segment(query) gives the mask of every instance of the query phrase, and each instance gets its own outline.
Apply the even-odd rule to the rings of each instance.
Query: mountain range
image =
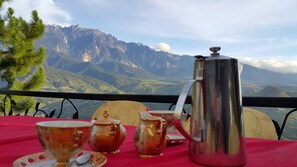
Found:
[[[63,27],[55,25],[47,25],[44,35],[41,39],[36,42],[36,46],[44,45],[47,50],[47,56],[45,65],[47,73],[47,78],[48,82],[43,89],[53,91],[89,92],[106,93],[128,93],[151,94],[179,94],[183,83],[187,80],[192,79],[194,64],[194,57],[189,55],[179,55],[155,50],[141,43],[125,42],[118,39],[110,34],[106,34],[97,29],[83,28],[78,25],[74,25],[67,27]],[[254,95],[265,96],[268,92],[272,95],[277,96],[289,96],[297,91],[295,87],[297,83],[297,74],[289,74],[279,73],[257,68],[243,63],[243,70],[241,74],[242,88],[244,95]]]
[[[47,83],[41,90],[48,91],[69,92],[92,93],[138,94],[152,94],[175,95],[180,94],[182,86],[186,80],[192,79],[195,57],[188,55],[179,55],[155,50],[141,43],[127,42],[122,41],[110,34],[106,34],[96,29],[84,28],[74,25],[68,27],[64,27],[53,25],[46,25],[46,31],[43,37],[36,42],[36,47],[42,45],[46,47],[47,55],[45,65],[47,79]],[[258,68],[245,64],[241,64],[242,68],[241,76],[241,86],[243,96],[267,96],[282,97],[297,96],[297,74],[287,74],[274,72]],[[80,110],[80,119],[90,119],[96,109],[103,102],[82,100],[75,100],[75,106]],[[280,123],[284,116],[284,109],[272,108],[261,108],[261,110],[269,115]],[[60,100],[50,99],[38,99],[42,103],[46,104],[42,106],[45,111],[51,111],[61,105]],[[167,103],[163,105],[145,103],[145,105],[152,109],[168,109]],[[73,108],[70,104],[66,104],[63,113],[62,117],[69,117],[68,113],[73,113]],[[288,126],[295,127],[295,122],[289,120]],[[293,134],[294,128],[287,128],[289,134]],[[287,135],[290,138],[297,138],[297,136]],[[221,52],[223,55],[224,47]]]

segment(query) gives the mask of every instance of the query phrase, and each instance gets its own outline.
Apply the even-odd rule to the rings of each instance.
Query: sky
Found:
[[[200,55],[209,56],[210,53],[209,48],[213,46],[220,46],[222,55],[236,58],[242,63],[246,63],[257,67],[279,72],[290,73],[297,73],[297,0],[177,0],[83,0],[13,0],[3,7],[11,6],[15,11],[15,16],[30,20],[31,10],[37,10],[44,23],[64,26],[77,25],[84,28],[90,28],[97,29],[107,34],[111,34],[118,39],[127,42],[141,43],[157,50],[162,50],[180,55]]]

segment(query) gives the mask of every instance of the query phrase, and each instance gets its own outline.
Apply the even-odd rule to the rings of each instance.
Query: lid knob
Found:
[[[214,53],[211,53],[211,56],[218,56],[221,54],[217,53],[220,51],[221,47],[211,47],[209,50]]]
[[[103,114],[104,119],[105,118],[108,118],[109,114],[108,115],[108,110],[105,110]]]
[[[100,118],[95,117],[94,122],[95,125],[106,125],[115,124],[119,124],[121,123],[120,120],[112,119],[114,118],[109,118],[109,115],[108,110],[105,110],[103,113],[103,117],[98,117]]]

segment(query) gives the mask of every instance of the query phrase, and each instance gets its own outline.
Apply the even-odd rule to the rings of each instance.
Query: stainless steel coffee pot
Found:
[[[206,57],[202,56],[196,56],[194,71],[194,79],[186,82],[178,99],[175,111],[174,123],[177,129],[189,140],[189,158],[193,161],[197,163],[209,166],[240,166],[246,164],[245,142],[243,134],[242,113],[242,102],[238,64],[238,60],[233,58],[226,57],[219,54],[220,47],[213,47],[209,49],[212,51],[211,55]],[[192,88],[192,102],[190,122],[190,132],[186,132],[182,125],[181,116],[186,98],[191,88]]]

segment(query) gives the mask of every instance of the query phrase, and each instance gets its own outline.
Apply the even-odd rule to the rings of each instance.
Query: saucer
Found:
[[[185,141],[185,137],[181,134],[180,134],[178,130],[169,130],[171,131],[167,131],[166,136],[166,140],[167,144],[176,144],[183,143]]]
[[[37,153],[36,153],[28,155],[21,157],[14,161],[13,166],[14,167],[50,167],[54,165],[55,160],[50,157],[47,153],[43,152],[39,152]],[[77,154],[80,155],[86,153],[87,153],[91,154],[91,158],[88,163],[81,165],[78,166],[80,167],[99,167],[103,165],[107,162],[107,158],[102,154],[98,152],[89,151],[85,150],[82,150],[81,153]],[[73,164],[72,167],[76,167],[78,165]]]

